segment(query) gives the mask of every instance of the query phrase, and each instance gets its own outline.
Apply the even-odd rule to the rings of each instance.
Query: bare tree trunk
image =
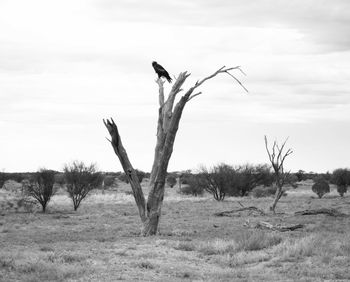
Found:
[[[277,186],[277,187],[274,199],[272,205],[270,206],[270,210],[274,213],[275,213],[275,209],[277,204],[281,197],[283,193],[282,188],[284,187]]]
[[[122,144],[118,129],[113,119],[104,121],[104,123],[110,134],[111,138],[110,142],[113,147],[115,152],[119,159],[131,185],[142,223],[142,229],[141,234],[145,236],[154,235],[157,233],[161,214],[161,210],[164,197],[164,191],[166,180],[168,164],[173,151],[174,142],[183,110],[187,102],[196,96],[200,95],[201,92],[193,94],[193,91],[207,80],[212,78],[221,73],[227,73],[241,84],[229,71],[235,69],[240,70],[240,67],[228,68],[223,67],[211,75],[199,81],[184,94],[174,107],[174,102],[177,94],[182,90],[181,88],[185,80],[191,75],[186,72],[181,73],[173,85],[166,101],[164,101],[164,90],[163,86],[164,82],[160,79],[156,81],[159,87],[159,106],[157,128],[157,141],[155,149],[154,158],[150,178],[150,189],[146,205],[142,189],[137,177],[136,173],[129,160],[125,149]]]
[[[275,196],[272,204],[269,209],[275,214],[275,208],[283,193],[282,189],[287,180],[289,176],[289,172],[284,172],[284,162],[287,156],[288,156],[294,152],[289,148],[284,154],[283,150],[288,139],[288,137],[282,145],[282,146],[277,145],[277,141],[274,141],[271,152],[268,147],[267,136],[264,137],[265,143],[265,147],[269,157],[272,167],[274,171],[276,190]]]

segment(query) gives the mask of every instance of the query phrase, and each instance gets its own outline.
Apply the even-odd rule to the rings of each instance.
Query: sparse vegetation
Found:
[[[277,214],[273,216],[256,213],[245,212],[227,217],[214,216],[215,212],[241,207],[237,201],[246,207],[254,205],[261,209],[269,205],[270,198],[254,199],[247,197],[220,202],[213,201],[211,195],[203,195],[202,199],[178,195],[175,189],[166,189],[167,197],[163,205],[164,217],[159,234],[154,237],[134,237],[140,235],[138,216],[132,197],[115,191],[106,194],[94,193],[84,202],[84,213],[70,213],[70,198],[65,194],[58,194],[51,198],[51,214],[9,213],[0,217],[0,277],[5,281],[64,281],[73,280],[96,281],[130,281],[140,279],[147,281],[165,281],[171,275],[180,281],[186,277],[192,280],[217,281],[229,281],[252,280],[262,281],[315,280],[315,276],[327,280],[349,280],[348,265],[348,258],[350,254],[350,217],[344,216],[335,218],[324,214],[305,216],[300,215],[288,216]],[[287,213],[291,214],[308,206],[309,210],[319,208],[319,201],[312,201],[309,196],[313,194],[311,181],[303,184],[278,205]],[[282,232],[258,229],[255,223],[266,220],[275,225],[290,225],[298,223],[303,224],[304,228],[293,231]],[[347,196],[341,201],[345,205],[339,206],[339,197],[327,197],[322,202],[322,207],[329,209],[336,206],[340,212],[348,213],[346,207],[350,200]],[[121,183],[119,188],[123,191],[129,189],[128,185]],[[310,219],[317,216],[320,220]],[[144,183],[143,188],[149,189]]]
[[[97,171],[95,164],[86,165],[82,162],[78,161],[75,161],[70,164],[66,164],[64,168],[64,172],[66,185],[69,196],[72,200],[74,209],[76,211],[81,203],[92,189],[94,189],[101,185],[103,179],[101,173]]]

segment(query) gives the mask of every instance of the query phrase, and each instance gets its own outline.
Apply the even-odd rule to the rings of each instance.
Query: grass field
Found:
[[[34,213],[7,211],[0,216],[0,280],[5,282],[18,281],[215,281],[350,281],[350,217],[332,217],[327,215],[295,216],[294,212],[301,210],[322,207],[335,208],[349,215],[350,196],[341,198],[333,191],[320,200],[311,192],[310,183],[305,183],[294,190],[288,191],[288,195],[279,201],[276,215],[256,216],[243,212],[233,217],[215,217],[215,212],[240,208],[239,202],[245,206],[254,206],[267,210],[272,198],[228,198],[223,202],[216,202],[208,195],[196,198],[178,195],[175,188],[166,190],[159,235],[152,237],[139,237],[140,221],[132,196],[124,193],[126,187],[122,187],[117,191],[108,191],[103,195],[99,192],[93,193],[75,213],[69,198],[65,194],[56,195],[49,204],[47,214],[42,214],[39,209]],[[246,222],[253,223],[263,220],[275,224],[305,224],[304,228],[289,232],[267,231],[247,227]]]

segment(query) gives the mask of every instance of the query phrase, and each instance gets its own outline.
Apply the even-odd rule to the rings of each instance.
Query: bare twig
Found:
[[[228,71],[224,71],[229,75],[238,83],[239,83],[242,88],[248,93],[249,93],[249,92],[239,80],[229,72]]]
[[[198,93],[191,95],[188,100],[189,101],[195,97],[202,94],[202,92],[198,92]]]

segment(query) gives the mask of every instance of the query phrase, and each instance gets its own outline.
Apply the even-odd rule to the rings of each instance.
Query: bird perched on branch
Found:
[[[158,78],[165,77],[170,84],[172,82],[172,80],[168,73],[162,66],[157,63],[158,62],[153,61],[152,64],[153,67],[155,71],[158,75]]]

